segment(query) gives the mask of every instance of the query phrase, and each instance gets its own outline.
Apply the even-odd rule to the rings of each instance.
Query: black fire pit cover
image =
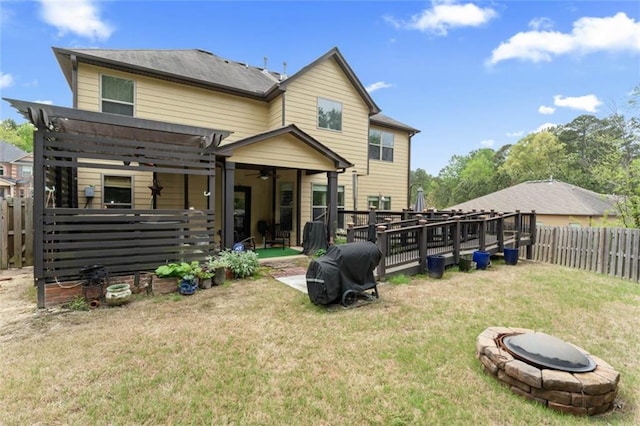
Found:
[[[524,333],[521,334],[505,336],[502,340],[507,350],[517,358],[534,365],[542,367],[570,372],[586,372],[593,371],[596,367],[595,362],[577,349],[560,339],[544,333]]]

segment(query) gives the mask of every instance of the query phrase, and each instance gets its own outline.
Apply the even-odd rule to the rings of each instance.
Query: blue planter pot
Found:
[[[197,281],[195,280],[181,280],[179,284],[179,292],[184,295],[190,295],[194,294],[198,286]]]
[[[473,260],[477,265],[477,269],[481,269],[482,270],[487,269],[490,263],[490,254],[489,252],[477,250],[473,252]]]
[[[504,248],[503,253],[504,251],[504,259],[506,264],[509,265],[516,265],[518,261],[519,253],[519,249],[517,248]]]
[[[441,255],[432,255],[427,257],[427,264],[428,276],[432,278],[442,278],[444,273],[445,267],[445,257]]]

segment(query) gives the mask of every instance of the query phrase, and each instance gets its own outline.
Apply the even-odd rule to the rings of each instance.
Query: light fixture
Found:
[[[269,178],[270,177],[266,174],[261,174],[259,178],[262,180],[268,180]]]

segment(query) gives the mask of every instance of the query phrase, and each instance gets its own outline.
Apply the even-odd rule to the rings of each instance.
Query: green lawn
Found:
[[[495,262],[490,270],[465,273],[447,270],[443,279],[418,278],[379,284],[380,301],[352,309],[318,307],[311,304],[307,296],[272,279],[263,269],[259,278],[228,283],[187,297],[173,296],[141,298],[124,307],[39,315],[20,326],[0,329],[2,377],[0,384],[1,424],[133,424],[338,425],[525,424],[529,425],[640,424],[640,285],[600,275],[547,265],[522,262],[513,267]],[[475,337],[489,326],[523,327],[543,331],[580,346],[611,364],[621,375],[616,410],[596,418],[584,419],[561,414],[522,399],[484,373],[475,357]]]

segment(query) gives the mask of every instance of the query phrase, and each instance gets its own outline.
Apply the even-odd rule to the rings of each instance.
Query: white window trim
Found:
[[[99,103],[100,111],[103,112],[103,101],[111,102],[115,104],[128,105],[132,106],[133,116],[134,118],[136,115],[136,110],[137,98],[136,94],[137,92],[136,88],[137,84],[136,80],[108,74],[101,73],[99,80]],[[133,82],[133,102],[131,103],[109,98],[104,98],[102,89],[103,85],[103,76],[120,79],[121,80],[127,80]]]
[[[342,133],[344,126],[344,107],[342,102],[320,96],[318,96],[316,102],[316,123],[317,129],[321,130],[330,131],[338,133]],[[319,106],[320,100],[322,100],[338,104],[340,105],[340,129],[333,129],[320,126],[319,119]]]

